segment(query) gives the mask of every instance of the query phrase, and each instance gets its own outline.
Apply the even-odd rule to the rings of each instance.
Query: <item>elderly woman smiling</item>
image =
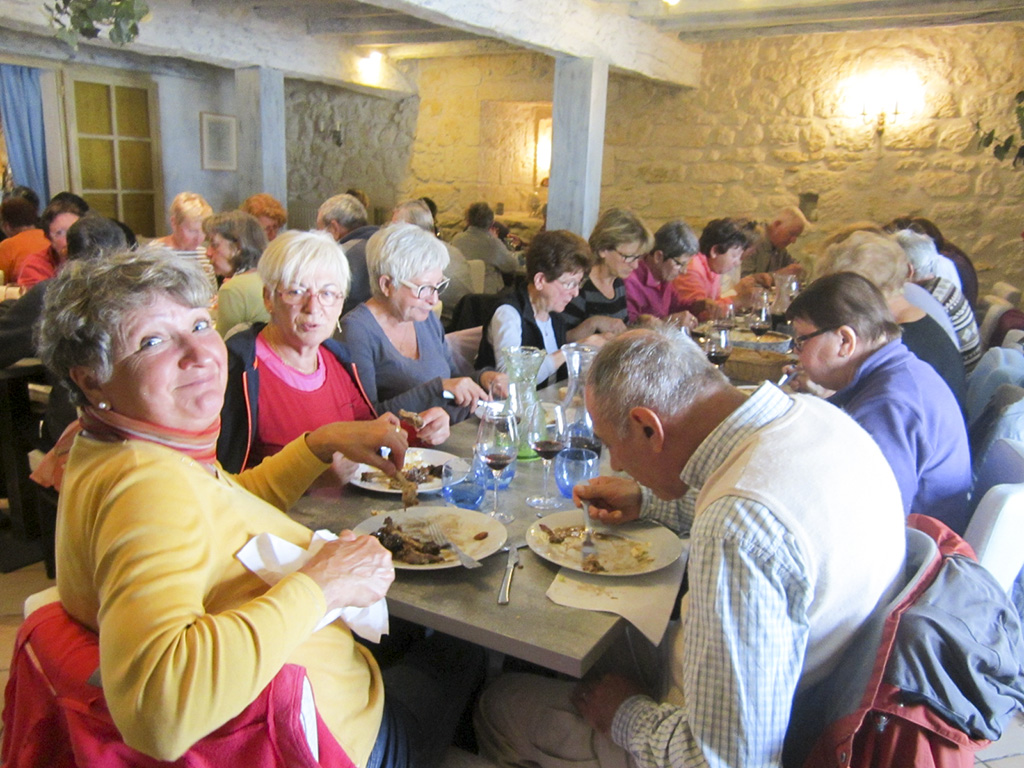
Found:
[[[393,415],[366,422],[331,423],[299,437],[256,468],[235,477],[224,472],[213,456],[227,372],[226,351],[208,312],[212,290],[198,266],[155,248],[70,263],[50,288],[40,332],[40,351],[47,364],[68,383],[82,407],[82,428],[72,445],[60,500],[57,537],[58,585],[63,606],[74,619],[98,634],[103,694],[119,733],[130,747],[162,760],[176,760],[197,741],[244,711],[287,662],[305,666],[322,718],[356,765],[367,765],[377,742],[401,736],[388,727],[381,671],[341,621],[314,631],[326,610],[343,606],[367,606],[385,594],[394,576],[390,556],[374,538],[344,532],[297,571],[270,588],[234,556],[254,534],[269,532],[305,548],[312,533],[282,513],[328,465],[336,451],[391,472],[396,468],[377,453],[385,445],[400,466],[407,442]]]
[[[456,359],[446,341],[441,324],[433,310],[448,283],[443,274],[450,259],[443,243],[431,234],[412,224],[399,223],[380,230],[371,237],[367,245],[367,263],[373,297],[342,318],[342,334],[363,377],[367,393],[385,409],[427,410],[428,414],[441,405],[454,420],[464,419],[478,399],[486,399],[492,382],[502,394],[508,378],[492,370],[476,373],[465,360]],[[455,405],[446,405],[444,392],[449,394]]]
[[[265,302],[271,319],[266,325],[258,323],[228,339],[229,373],[222,417],[223,422],[217,457],[230,472],[255,465],[304,432],[333,421],[360,421],[376,418],[374,399],[360,381],[360,372],[346,346],[332,339],[349,285],[348,263],[340,247],[328,233],[291,230],[276,237],[260,259],[258,271],[264,285]],[[424,424],[416,435],[427,444],[441,443],[448,435],[448,416],[438,407],[421,413]],[[355,467],[339,456],[335,469],[342,481],[350,479]]]

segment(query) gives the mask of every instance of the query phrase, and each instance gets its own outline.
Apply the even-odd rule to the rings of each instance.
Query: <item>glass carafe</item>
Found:
[[[598,351],[596,347],[578,343],[562,345],[561,350],[565,356],[569,377],[566,395],[562,402],[565,417],[567,442],[569,446],[590,449],[600,454],[600,444],[594,434],[592,421],[586,407],[585,398],[585,386],[586,374]]]
[[[773,275],[776,293],[771,308],[772,326],[774,331],[789,332],[788,324],[785,316],[790,304],[799,291],[799,283],[794,275],[777,272]]]
[[[509,377],[509,394],[506,406],[516,417],[521,426],[524,418],[538,401],[536,386],[537,375],[546,357],[546,352],[540,348],[529,346],[517,346],[502,348],[505,371]],[[519,456],[520,460],[529,460],[537,458],[529,443],[527,429],[520,429],[520,443]]]

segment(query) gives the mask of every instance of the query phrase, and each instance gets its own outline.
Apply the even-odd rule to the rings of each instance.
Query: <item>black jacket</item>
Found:
[[[491,311],[483,324],[483,332],[475,365],[477,369],[492,367],[496,365],[495,352],[488,338],[488,328],[497,308],[504,305],[513,306],[520,316],[522,323],[522,345],[545,349],[544,339],[536,320],[525,282],[518,281],[512,286],[498,293],[499,302]],[[556,342],[560,347],[566,343],[566,328],[564,322],[557,312],[550,315]],[[567,370],[564,364],[556,372],[556,380],[567,379]]]

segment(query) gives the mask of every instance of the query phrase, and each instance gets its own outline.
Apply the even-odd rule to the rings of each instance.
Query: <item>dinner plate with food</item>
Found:
[[[428,530],[430,523],[436,523],[444,535],[470,557],[479,560],[499,551],[508,537],[505,526],[487,515],[454,507],[424,506],[413,509],[376,516],[364,520],[353,529],[355,533],[375,535],[392,554],[395,569],[432,570],[459,567],[460,562],[454,550],[438,541]]]
[[[647,521],[636,521],[618,526],[607,526],[595,521],[593,539],[598,554],[585,563],[581,550],[585,533],[581,509],[551,513],[535,523],[527,530],[526,543],[537,555],[555,564],[582,572],[608,576],[627,576],[655,572],[677,560],[683,551],[683,542],[675,533],[660,524]]]
[[[406,452],[405,461],[402,473],[410,482],[415,484],[419,493],[434,493],[442,490],[442,482],[441,475],[443,466],[446,462],[458,458],[454,455],[440,450],[424,448],[411,448]],[[390,477],[377,468],[364,464],[360,464],[356,475],[350,484],[366,490],[399,495],[403,493],[403,484],[399,479]]]

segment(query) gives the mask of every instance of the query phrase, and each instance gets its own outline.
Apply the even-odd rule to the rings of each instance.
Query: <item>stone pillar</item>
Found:
[[[548,209],[548,229],[568,229],[588,238],[599,214],[609,64],[605,60],[559,57],[556,62],[554,83],[552,157]]]
[[[238,194],[240,203],[253,193],[266,192],[287,206],[287,180],[284,79],[282,71],[259,67],[251,67],[235,70],[235,100],[238,123]]]

